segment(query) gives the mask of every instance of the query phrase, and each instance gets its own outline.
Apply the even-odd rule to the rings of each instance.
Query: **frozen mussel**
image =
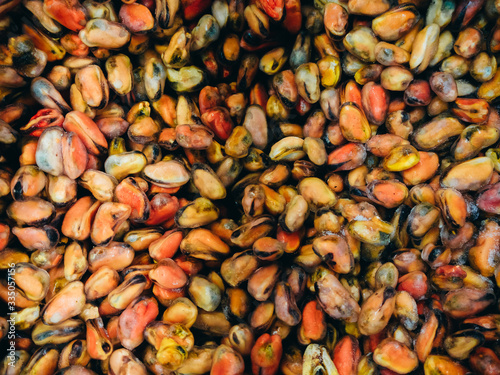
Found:
[[[0,298],[14,311],[16,353],[0,362],[0,373],[119,374],[373,374],[500,374],[499,352],[494,343],[500,338],[498,291],[500,284],[500,132],[498,52],[500,48],[499,7],[493,0],[437,0],[394,3],[386,0],[313,1],[283,0],[172,0],[104,2],[89,0],[12,0],[0,6],[0,30],[5,37],[0,48],[0,266],[5,277],[0,280]],[[0,339],[9,333],[7,317],[0,317]]]

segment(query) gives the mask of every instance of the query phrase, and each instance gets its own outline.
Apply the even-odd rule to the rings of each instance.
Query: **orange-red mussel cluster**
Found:
[[[0,375],[170,375],[396,375],[500,375],[500,131],[500,0],[237,0],[0,0],[0,353]]]

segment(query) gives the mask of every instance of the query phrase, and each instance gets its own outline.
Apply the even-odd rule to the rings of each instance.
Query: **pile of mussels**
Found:
[[[0,374],[129,375],[155,374],[286,375],[500,374],[500,147],[500,14],[500,0],[286,0],[1,0],[0,5],[0,349],[7,354],[0,365]]]

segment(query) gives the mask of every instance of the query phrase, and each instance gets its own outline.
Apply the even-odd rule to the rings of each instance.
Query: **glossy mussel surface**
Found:
[[[500,129],[500,0],[1,0],[0,5],[0,353],[0,375],[251,375],[467,375],[500,375]]]

